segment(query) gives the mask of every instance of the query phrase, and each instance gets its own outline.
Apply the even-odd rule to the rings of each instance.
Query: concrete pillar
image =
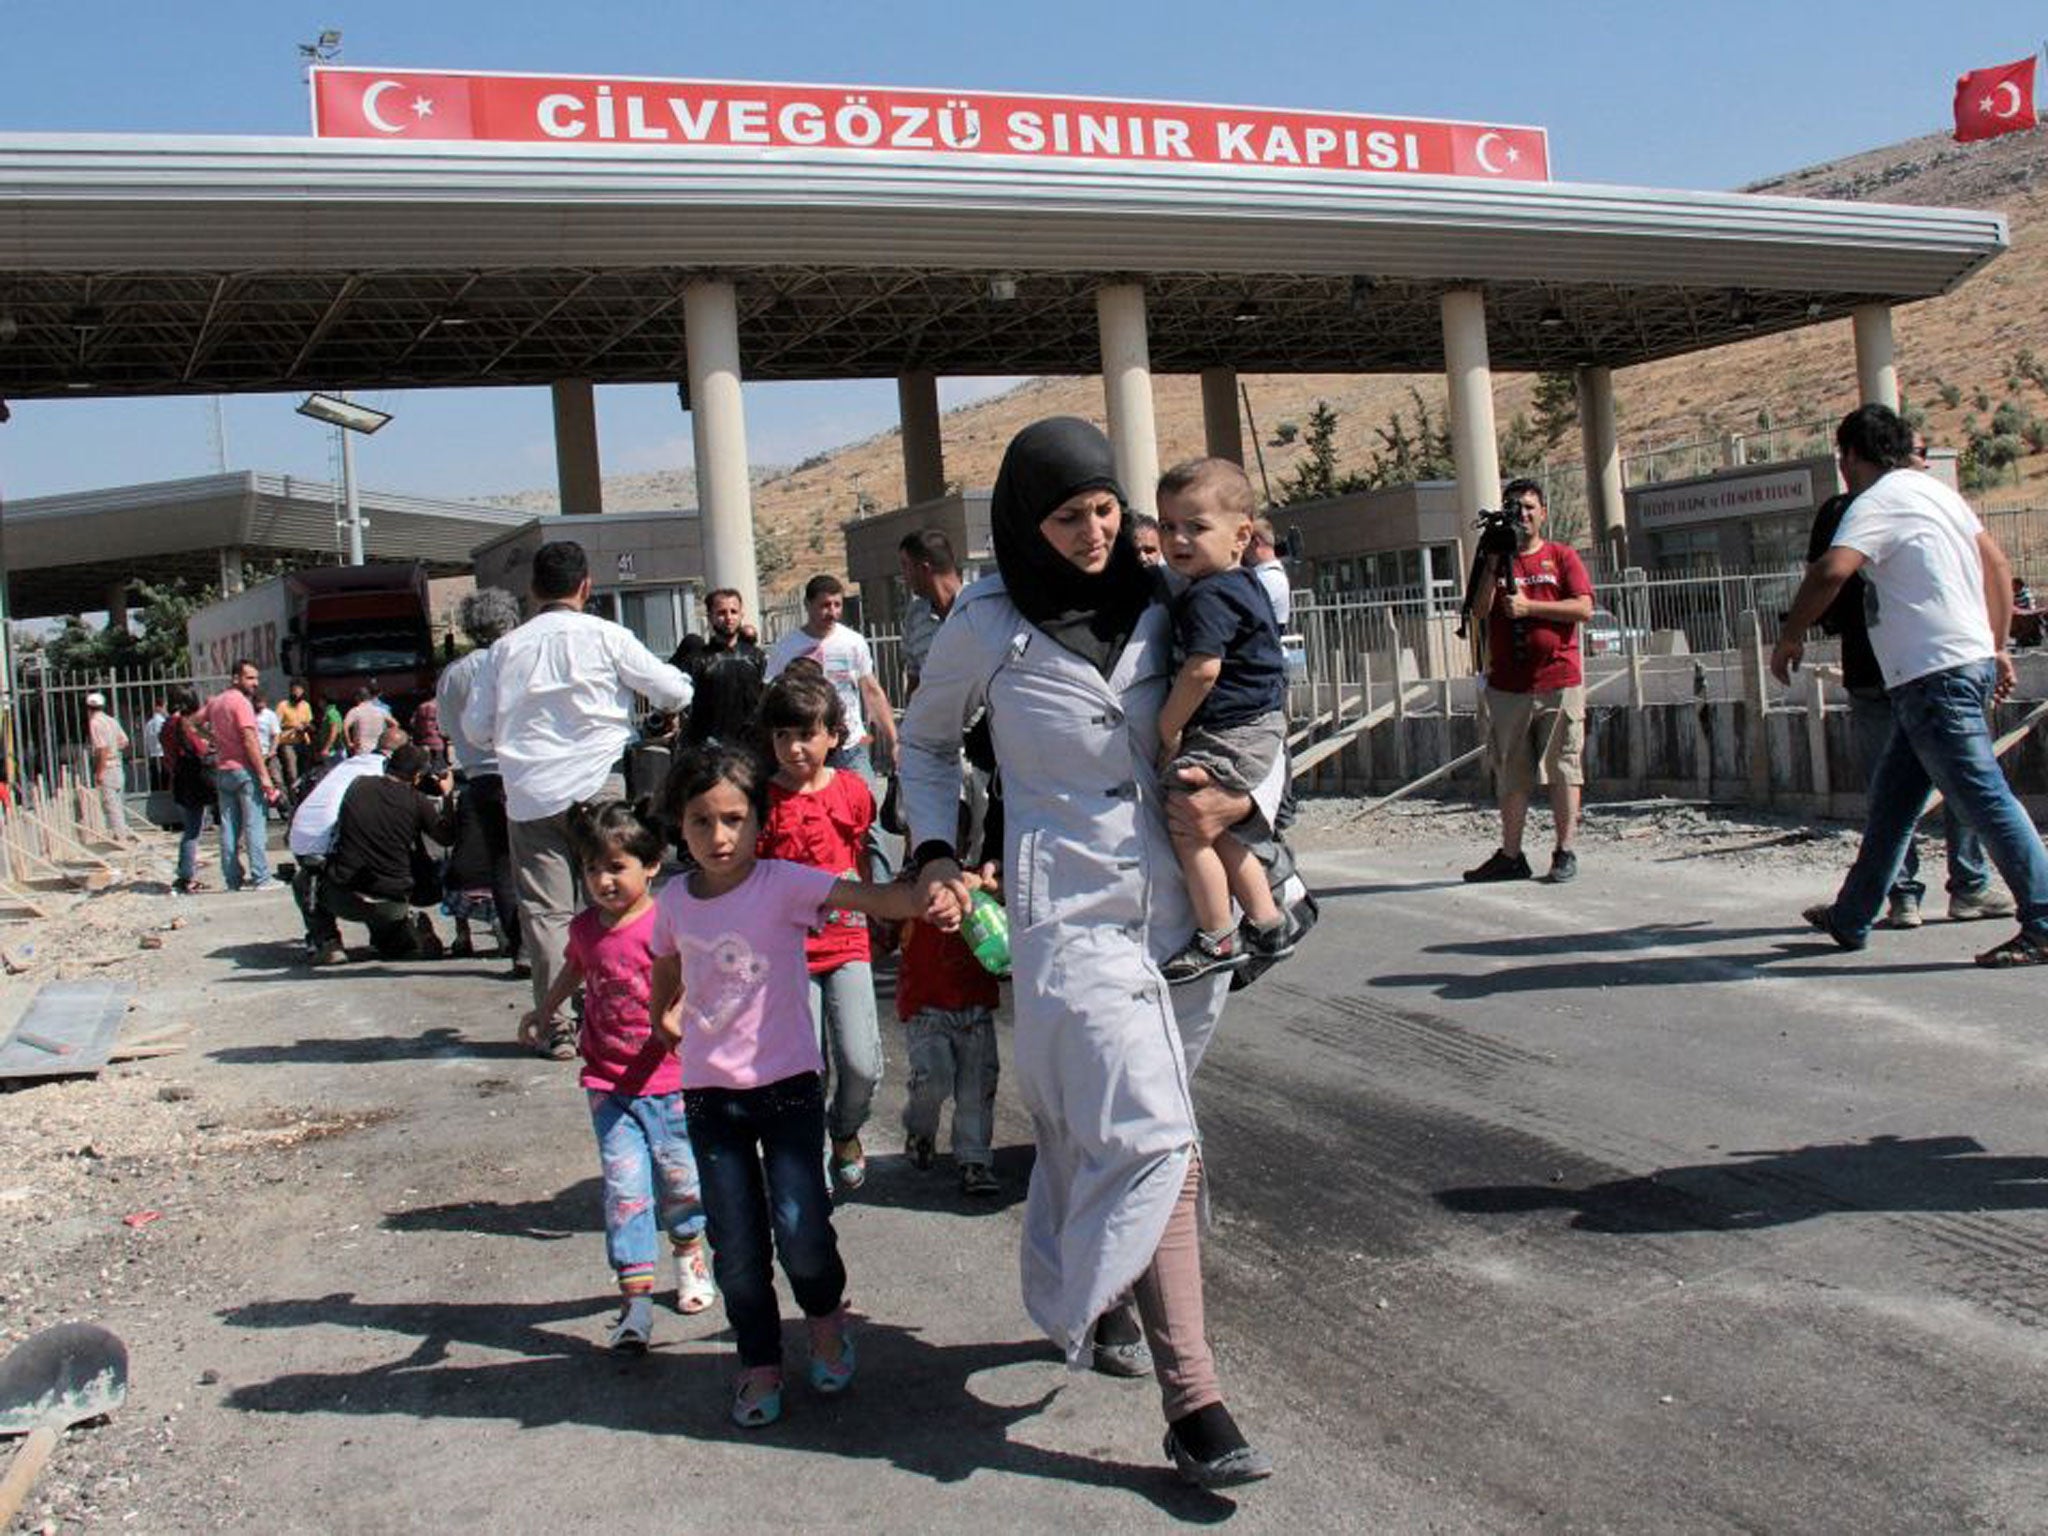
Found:
[[[1890,306],[1882,304],[1865,304],[1851,311],[1860,400],[1864,404],[1882,404],[1895,411],[1900,407]]]
[[[244,591],[243,555],[239,548],[224,548],[219,551],[219,590],[224,597]]]
[[[1243,434],[1240,416],[1237,370],[1226,365],[1202,369],[1200,383],[1206,455],[1243,464]]]
[[[1443,294],[1441,305],[1453,454],[1458,484],[1458,515],[1468,517],[1479,509],[1499,506],[1501,489],[1483,294],[1477,289],[1452,289]]]
[[[943,449],[936,376],[928,371],[913,371],[898,376],[897,383],[906,504],[916,504],[945,495]]]
[[[129,582],[126,578],[113,581],[107,589],[105,600],[107,615],[106,629],[110,634],[125,631],[128,623],[128,600]]]
[[[741,383],[736,290],[730,282],[703,279],[687,285],[684,296],[687,373],[705,564],[705,588],[729,587],[739,591],[748,613],[760,614],[758,582]]]
[[[597,514],[602,512],[602,490],[593,381],[587,378],[557,380],[551,385],[560,510],[566,514]]]
[[[1592,530],[1599,548],[1615,557],[1617,566],[1623,563],[1625,531],[1622,476],[1611,369],[1605,366],[1587,366],[1576,370],[1576,377],[1586,491]]]
[[[1156,514],[1155,494],[1159,471],[1156,425],[1151,385],[1144,291],[1139,284],[1112,284],[1097,290],[1097,308],[1109,438],[1112,444],[1116,471],[1133,513]]]

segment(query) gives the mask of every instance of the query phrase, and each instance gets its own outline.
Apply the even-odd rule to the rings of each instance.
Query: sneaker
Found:
[[[707,1310],[716,1299],[717,1293],[707,1260],[707,1243],[701,1236],[674,1248],[677,1274],[677,1310],[681,1315],[692,1316]]]
[[[1271,929],[1260,929],[1247,920],[1240,925],[1239,936],[1247,952],[1248,961],[1263,961],[1267,967],[1289,957],[1294,953],[1299,940],[1299,933],[1289,913],[1282,912],[1278,922]]]
[[[645,1353],[651,1340],[652,1324],[651,1303],[646,1295],[635,1295],[625,1299],[620,1313],[608,1335],[607,1347],[615,1353],[638,1354]]]
[[[1171,986],[1187,983],[1219,971],[1236,970],[1249,963],[1252,957],[1238,941],[1234,931],[1226,931],[1219,936],[1197,931],[1185,946],[1161,965],[1161,973]]]
[[[981,1163],[967,1163],[960,1168],[960,1190],[965,1195],[976,1197],[988,1197],[1001,1194],[1002,1186],[992,1166]]]
[[[253,884],[243,885],[237,889],[253,893],[262,893],[283,889],[282,883],[273,878],[266,878]]]
[[[829,1171],[834,1187],[857,1191],[864,1184],[866,1176],[866,1160],[859,1136],[832,1141]]]
[[[1946,914],[1951,921],[1969,921],[2013,916],[2016,910],[2014,900],[2008,893],[1988,885],[1977,891],[1951,893]]]
[[[1889,894],[1887,914],[1880,925],[1889,929],[1914,929],[1922,926],[1921,899],[1914,891],[1896,890]]]
[[[1864,941],[1849,942],[1834,928],[1831,904],[1819,904],[1803,910],[1802,917],[1809,926],[1831,938],[1838,947],[1847,950],[1859,950],[1865,947]]]
[[[1498,850],[1479,866],[1465,871],[1462,878],[1469,883],[1488,883],[1532,878],[1532,871],[1525,854],[1520,853],[1510,856],[1503,850]]]
[[[913,1135],[907,1136],[905,1146],[905,1156],[914,1168],[921,1170],[929,1170],[933,1165],[935,1151],[933,1137]]]
[[[1305,894],[1285,912],[1286,932],[1286,953],[1291,954],[1314,926],[1319,916],[1319,909],[1314,896]],[[1254,947],[1246,966],[1231,974],[1230,991],[1238,991],[1254,982],[1278,960],[1265,958]]]
[[[308,963],[315,967],[339,965],[347,963],[349,959],[346,949],[337,943],[320,947],[310,953]]]
[[[1550,884],[1560,884],[1567,883],[1574,879],[1578,872],[1578,863],[1575,853],[1569,849],[1559,849],[1554,852],[1549,871],[1548,880]]]

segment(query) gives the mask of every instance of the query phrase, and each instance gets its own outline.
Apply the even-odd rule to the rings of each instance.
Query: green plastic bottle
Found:
[[[969,910],[962,924],[962,935],[978,962],[993,975],[1003,977],[1010,973],[1009,923],[1004,905],[986,891],[978,889],[972,892]]]

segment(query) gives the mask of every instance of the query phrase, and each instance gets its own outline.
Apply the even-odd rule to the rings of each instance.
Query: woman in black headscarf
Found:
[[[1016,1076],[1036,1127],[1037,1153],[1026,1212],[1022,1262],[1025,1306],[1076,1367],[1143,1358],[1144,1348],[1120,1333],[1133,1290],[1165,1405],[1167,1453],[1187,1480],[1215,1488],[1269,1476],[1271,1461],[1247,1444],[1223,1403],[1205,1333],[1199,1251],[1200,1152],[1188,1080],[1217,1022],[1228,981],[1221,973],[1170,990],[1158,970],[1193,921],[1156,781],[1157,719],[1173,674],[1171,622],[1129,536],[1109,443],[1090,423],[1059,417],[1025,428],[1007,448],[990,509],[998,575],[965,588],[935,639],[901,734],[901,792],[924,888],[962,879],[954,852],[963,726],[985,705],[1007,799],[1003,881],[1011,924]],[[1234,820],[1247,805],[1212,789],[1216,814]]]

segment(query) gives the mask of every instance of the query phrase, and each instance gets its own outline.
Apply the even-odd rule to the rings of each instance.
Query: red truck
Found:
[[[361,566],[318,566],[282,575],[197,611],[188,619],[188,647],[195,678],[223,678],[237,659],[251,660],[261,670],[264,693],[274,702],[285,697],[289,679],[303,677],[316,704],[331,700],[346,710],[357,687],[373,683],[401,722],[410,719],[414,706],[433,693],[439,663],[433,645],[428,575],[419,564],[372,564]]]

